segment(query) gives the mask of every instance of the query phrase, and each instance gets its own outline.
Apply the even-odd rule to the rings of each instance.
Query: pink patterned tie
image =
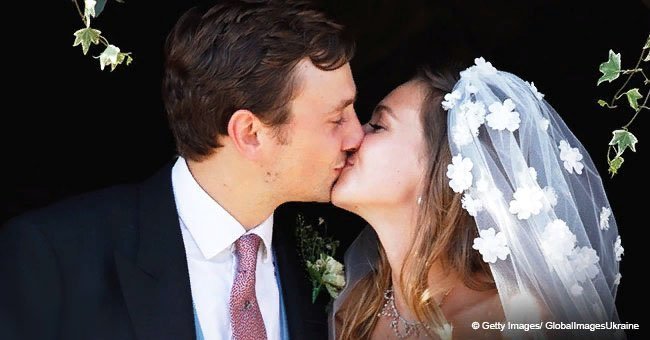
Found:
[[[256,296],[255,284],[256,280],[256,268],[257,254],[261,239],[257,234],[247,234],[240,237],[235,243],[236,253],[238,260],[238,266],[230,298],[230,314],[233,340],[266,340],[267,336],[263,320]]]

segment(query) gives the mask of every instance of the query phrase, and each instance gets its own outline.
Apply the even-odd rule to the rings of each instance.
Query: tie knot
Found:
[[[236,252],[237,256],[241,259],[248,259],[253,260],[257,258],[257,253],[260,245],[261,239],[258,235],[250,233],[252,234],[246,234],[237,239],[235,243]]]

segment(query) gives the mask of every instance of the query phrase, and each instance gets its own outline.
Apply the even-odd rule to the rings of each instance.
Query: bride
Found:
[[[621,276],[618,270],[623,248],[600,178],[586,151],[533,84],[496,69],[482,58],[477,58],[474,65],[455,76],[449,72],[435,73],[422,68],[413,79],[396,88],[377,105],[369,122],[364,127],[366,135],[358,151],[351,156],[332,192],[332,203],[364,218],[370,224],[346,254],[347,286],[335,302],[331,322],[331,337],[337,339],[453,338],[458,339],[573,337],[624,337],[622,331],[605,330],[594,332],[577,328],[571,321],[586,323],[618,321],[614,300]]]

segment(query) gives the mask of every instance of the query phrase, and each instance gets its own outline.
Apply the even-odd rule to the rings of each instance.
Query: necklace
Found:
[[[410,321],[404,318],[399,312],[396,307],[394,293],[391,287],[384,292],[384,300],[385,302],[381,310],[377,315],[377,317],[386,317],[390,319],[390,327],[399,339],[405,339],[411,336],[418,336],[422,328],[430,328],[423,323],[416,321]],[[438,305],[439,309],[441,307],[445,299],[453,288],[453,287],[446,291]]]

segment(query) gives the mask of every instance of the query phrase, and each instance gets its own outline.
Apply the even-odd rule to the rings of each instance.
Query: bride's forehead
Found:
[[[418,111],[424,97],[423,91],[421,85],[411,82],[400,85],[385,97],[377,107],[376,111],[381,108],[383,112],[378,112],[376,113],[390,113],[397,117],[403,115],[403,111]]]

